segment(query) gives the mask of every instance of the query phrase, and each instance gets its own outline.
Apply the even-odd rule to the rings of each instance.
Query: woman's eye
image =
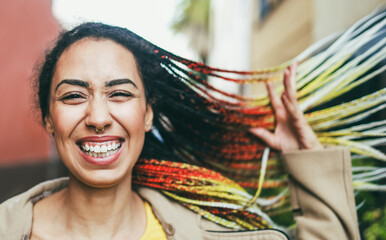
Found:
[[[84,102],[86,98],[85,97],[83,94],[77,93],[69,93],[67,94],[66,94],[61,97],[60,96],[60,100],[67,104],[75,104],[79,103]]]
[[[133,94],[129,92],[123,91],[115,91],[117,92],[112,92],[109,97],[113,99],[114,100],[125,100],[129,99],[133,97]]]

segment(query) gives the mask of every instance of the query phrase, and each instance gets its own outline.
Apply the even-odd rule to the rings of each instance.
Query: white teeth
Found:
[[[94,148],[94,152],[97,153],[101,152],[101,147],[98,145],[97,144]]]
[[[106,153],[107,152],[107,148],[106,145],[102,145],[100,150],[102,153]]]
[[[113,142],[109,142],[111,143],[103,144],[96,144],[95,146],[87,144],[87,143],[81,146],[81,148],[87,155],[92,156],[98,158],[103,158],[108,157],[113,154],[117,152],[119,147],[121,146],[120,142],[117,143]]]

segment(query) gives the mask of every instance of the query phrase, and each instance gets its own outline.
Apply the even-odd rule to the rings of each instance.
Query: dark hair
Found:
[[[170,79],[170,74],[161,66],[161,62],[167,58],[160,53],[168,53],[160,48],[154,45],[127,29],[119,27],[98,23],[89,22],[80,25],[71,30],[61,32],[58,37],[52,49],[47,52],[43,63],[39,70],[38,76],[35,84],[37,89],[38,103],[40,109],[42,122],[45,126],[45,119],[49,113],[49,105],[50,91],[52,79],[58,60],[65,50],[78,41],[86,38],[97,39],[106,39],[111,40],[121,45],[133,53],[139,73],[144,85],[146,98],[147,103],[152,105],[155,117],[154,124],[159,126],[160,122],[157,119],[157,108],[155,103],[157,99],[162,98],[162,94],[157,94],[158,98],[153,96],[153,90],[158,88],[160,91],[160,84],[167,86],[167,81],[163,81],[165,78]],[[166,151],[166,147],[156,147],[163,142],[153,134],[156,129],[152,133],[146,133],[146,140],[144,149],[150,149],[142,152],[157,152],[157,156],[163,156]],[[151,149],[145,146],[152,146]],[[168,158],[172,158],[168,153]],[[158,144],[154,144],[155,140]],[[154,133],[159,135],[159,132]],[[151,145],[149,141],[153,142]]]
[[[49,113],[49,98],[52,79],[55,69],[58,60],[64,51],[73,44],[78,41],[85,38],[104,39],[109,39],[123,46],[133,53],[134,56],[137,63],[139,73],[144,83],[147,102],[149,100],[151,93],[151,85],[149,79],[153,77],[155,72],[160,69],[159,63],[155,60],[155,50],[158,48],[127,29],[118,27],[111,26],[100,23],[84,23],[69,31],[64,31],[59,35],[55,45],[46,55],[44,63],[41,68],[38,78],[38,92],[39,104],[42,120],[45,125],[45,118]]]
[[[240,158],[238,143],[253,146],[242,151],[248,160],[255,158],[257,152],[261,150],[255,147],[256,139],[252,138],[244,130],[261,123],[260,118],[264,117],[264,112],[260,115],[253,112],[249,114],[240,112],[240,105],[234,101],[249,101],[238,96],[224,93],[208,84],[207,79],[208,75],[217,76],[216,72],[243,74],[243,72],[235,72],[212,68],[203,64],[188,60],[177,56],[160,48],[128,30],[124,28],[98,23],[84,23],[71,30],[62,32],[58,37],[54,46],[47,54],[37,79],[38,99],[42,120],[45,125],[45,118],[49,113],[49,99],[51,83],[57,62],[64,51],[71,45],[84,38],[109,39],[121,45],[133,53],[137,64],[138,70],[145,87],[146,98],[153,107],[154,117],[153,125],[155,130],[146,136],[146,141],[154,140],[157,144],[152,144],[152,148],[156,148],[157,155],[161,157],[166,148],[171,150],[167,152],[178,153],[178,159],[202,164],[205,159],[229,159]],[[230,154],[221,153],[222,148],[234,146],[235,150]],[[227,101],[213,97],[213,91],[221,94],[231,100]],[[244,84],[243,80],[237,81]],[[192,149],[203,149],[198,151]]]
[[[234,74],[238,77],[245,75],[265,74],[265,72],[236,72],[212,68],[206,65],[179,57],[154,45],[126,29],[107,25],[100,23],[84,23],[69,31],[65,31],[60,34],[52,50],[48,52],[37,79],[38,94],[42,120],[45,125],[45,118],[49,113],[49,98],[51,83],[57,62],[63,52],[70,46],[80,40],[85,38],[98,39],[109,39],[121,45],[134,54],[138,69],[145,88],[146,99],[152,107],[154,115],[152,131],[146,133],[144,146],[136,166],[151,165],[155,162],[147,164],[148,160],[154,161],[165,160],[169,162],[183,162],[198,166],[203,166],[216,170],[233,179],[240,177],[237,170],[228,167],[234,161],[238,163],[244,162],[248,165],[246,174],[252,176],[247,180],[254,178],[256,174],[254,166],[259,164],[256,160],[261,157],[262,143],[247,131],[250,127],[257,126],[272,125],[272,121],[267,123],[263,119],[270,110],[262,107],[246,109],[245,105],[254,100],[237,95],[230,94],[215,88],[208,83],[207,78],[211,76],[242,84],[251,81],[220,76],[219,74]],[[140,171],[133,171],[133,183],[154,187],[168,187],[158,180],[166,179],[158,174],[167,174],[168,170],[158,169],[140,180]],[[188,182],[195,181],[195,176],[186,175]],[[160,185],[155,186],[151,181],[153,176]],[[245,182],[245,175],[239,180]],[[262,81],[259,77],[254,81]],[[256,184],[252,183],[254,188]]]

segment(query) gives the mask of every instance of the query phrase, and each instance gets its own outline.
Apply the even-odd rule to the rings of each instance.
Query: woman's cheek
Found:
[[[85,108],[84,106],[64,105],[54,107],[53,108],[51,116],[53,120],[54,124],[54,132],[55,132],[61,135],[65,135],[68,136],[80,123],[82,119],[84,119],[86,113]]]
[[[145,116],[146,109],[146,105],[138,101],[129,101],[124,104],[115,104],[110,108],[111,110],[111,116],[112,114],[113,118],[116,118],[119,123],[122,124],[125,129],[130,132],[130,131],[137,130],[143,131],[145,122],[144,120]]]

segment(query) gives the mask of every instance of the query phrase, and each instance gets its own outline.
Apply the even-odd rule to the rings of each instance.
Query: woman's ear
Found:
[[[45,117],[45,128],[48,133],[53,134],[54,132],[54,128],[52,119],[50,115],[49,115]]]
[[[150,131],[153,123],[153,111],[151,105],[152,104],[147,104],[145,116],[145,132],[146,132]]]

